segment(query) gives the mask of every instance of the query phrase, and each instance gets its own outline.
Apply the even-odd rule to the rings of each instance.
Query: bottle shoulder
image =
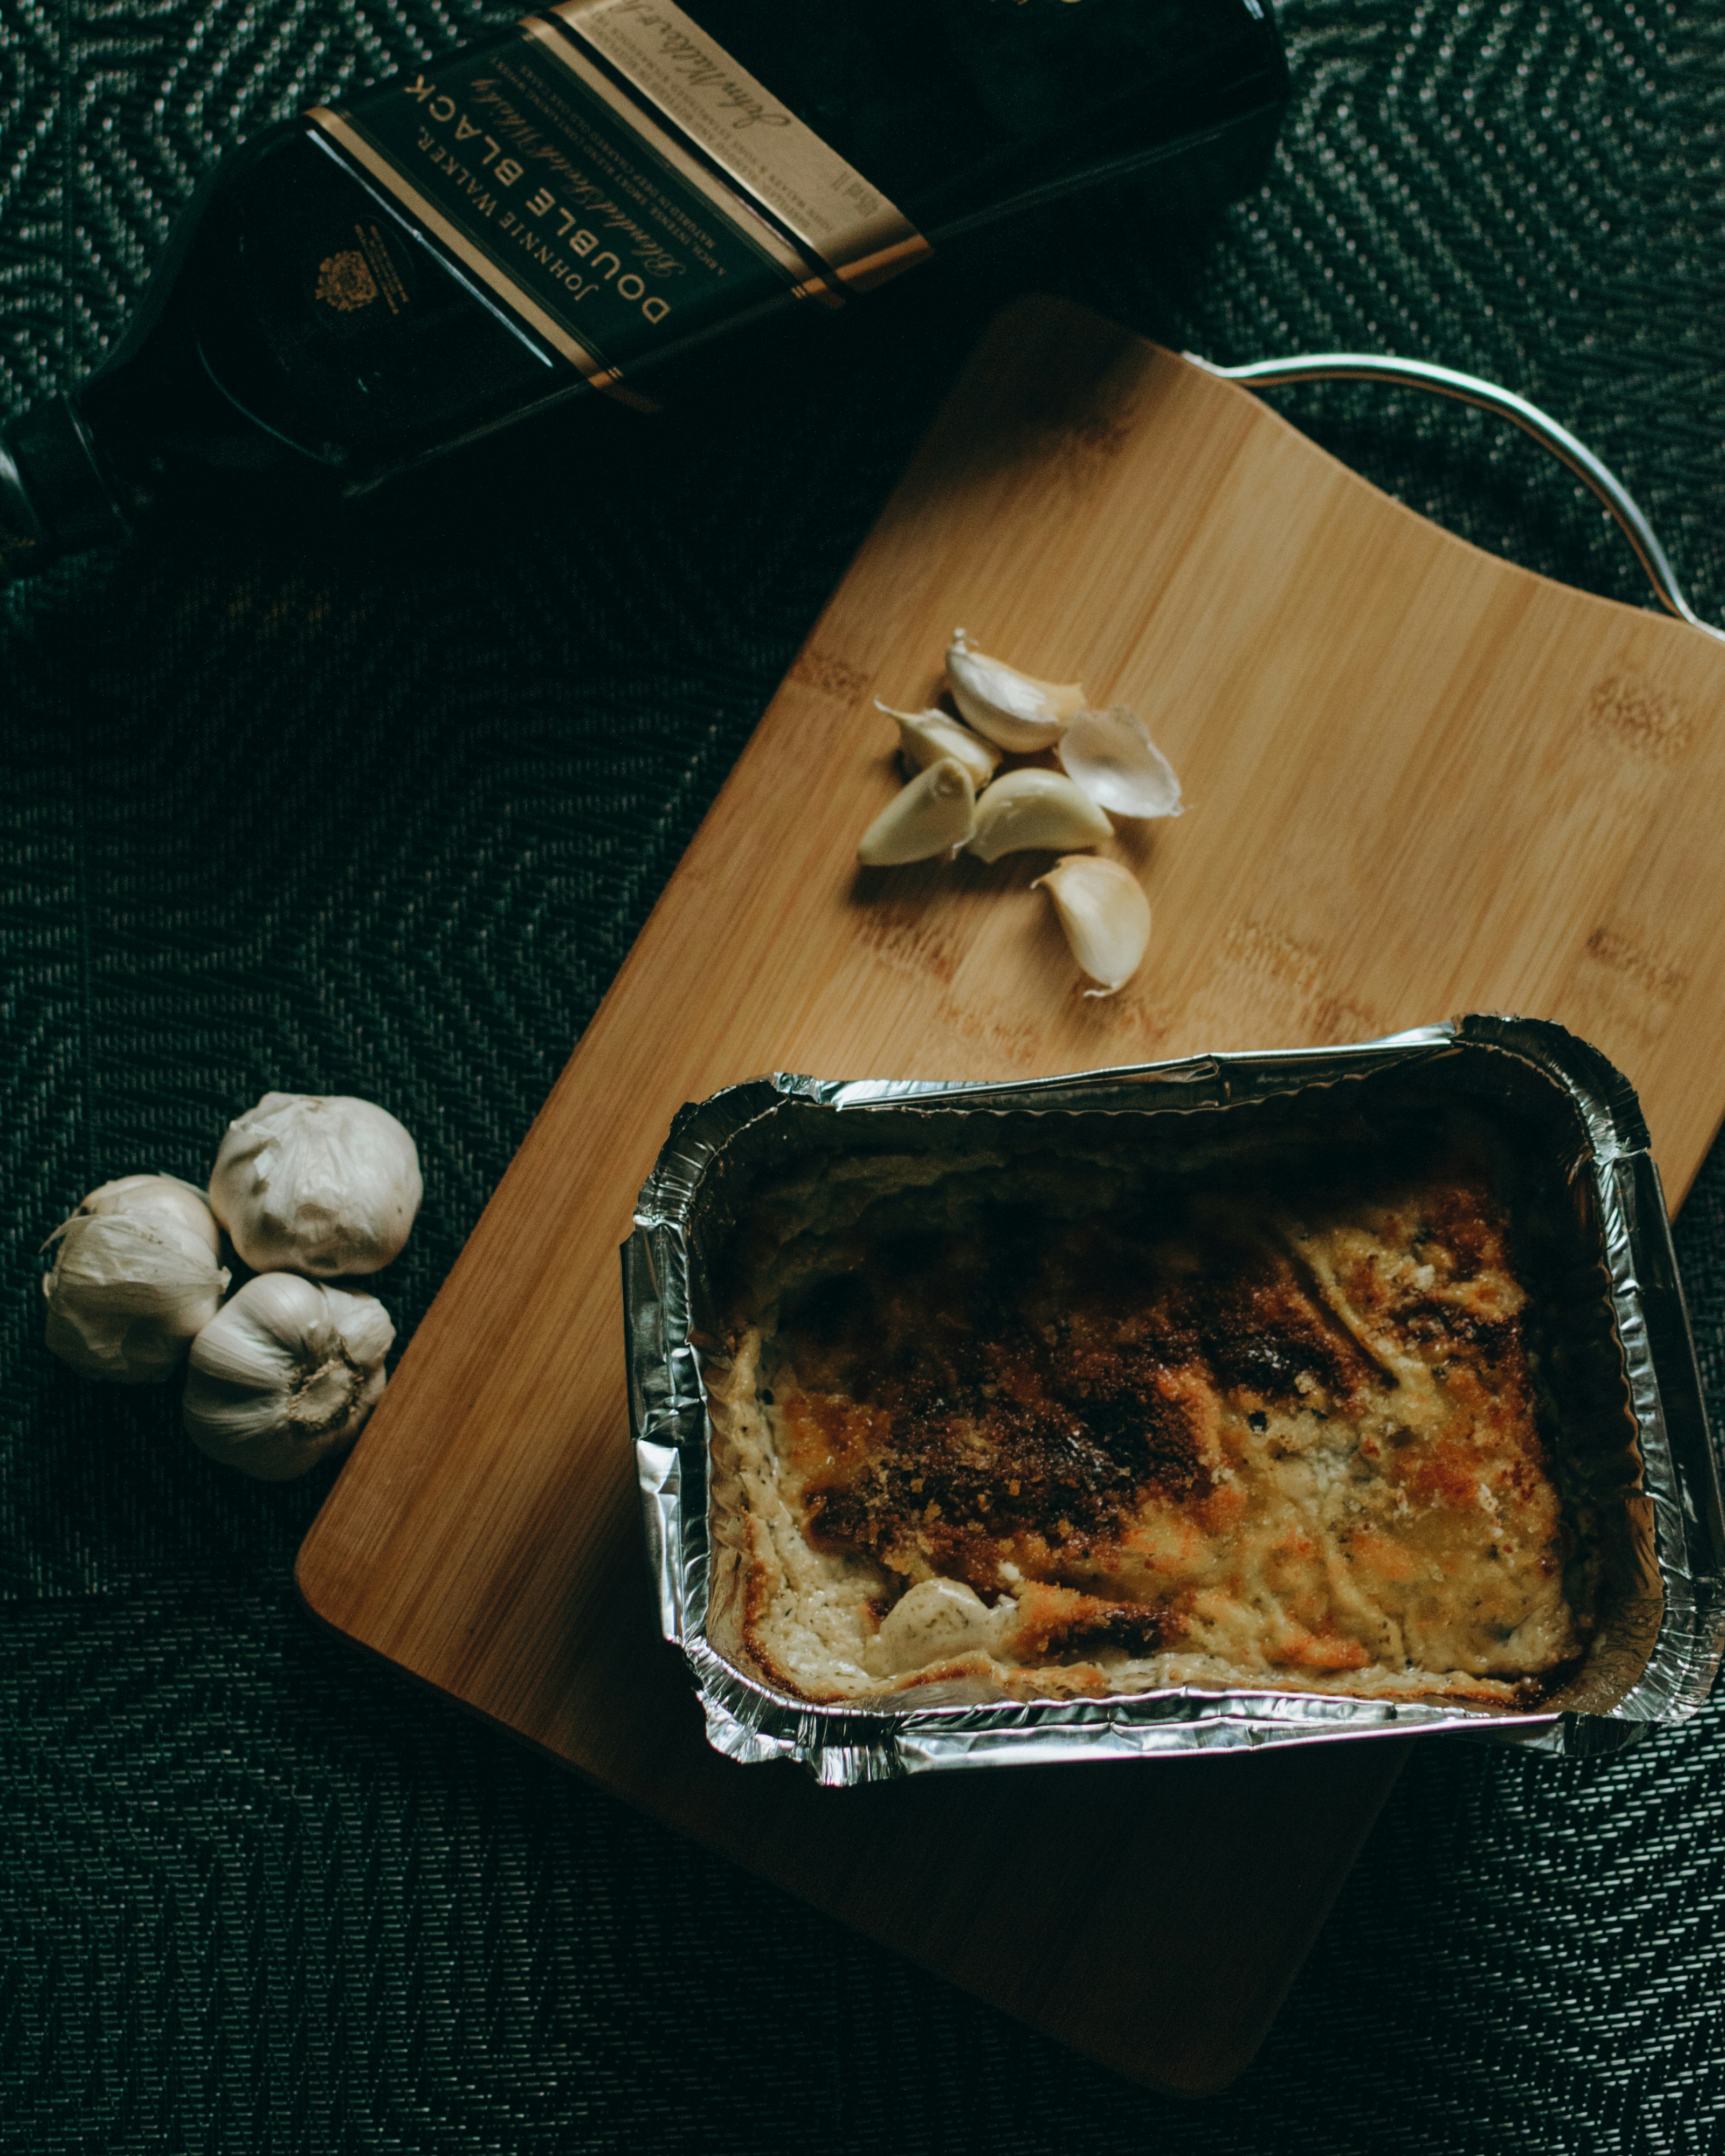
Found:
[[[124,331],[95,370],[92,378],[99,380],[132,364],[146,346],[157,341],[180,295],[190,266],[208,247],[211,231],[238,189],[250,183],[260,170],[268,170],[285,180],[290,177],[289,167],[311,151],[305,121],[297,116],[269,125],[225,154],[201,177],[172,223],[141,297],[129,315]]]

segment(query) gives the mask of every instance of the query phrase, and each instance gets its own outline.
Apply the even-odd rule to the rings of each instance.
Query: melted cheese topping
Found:
[[[1525,1296],[1509,1265],[1502,1211],[1477,1164],[1384,1189],[1194,1197],[1153,1223],[1127,1206],[1077,1221],[1002,1208],[956,1230],[875,1238],[852,1220],[778,1307],[775,1327],[739,1327],[730,1360],[708,1368],[715,1435],[716,1612],[741,1661],[798,1696],[827,1701],[964,1679],[1019,1696],[1082,1694],[1183,1682],[1528,1702],[1585,1645],[1563,1588],[1567,1536],[1538,1432],[1522,1327]]]

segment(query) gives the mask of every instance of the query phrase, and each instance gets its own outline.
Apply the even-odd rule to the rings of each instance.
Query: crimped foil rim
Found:
[[[832,1081],[782,1073],[732,1086],[680,1111],[640,1198],[623,1258],[630,1412],[647,1541],[664,1635],[684,1651],[716,1749],[740,1763],[796,1758],[826,1784],[848,1784],[945,1768],[1244,1749],[1443,1728],[1502,1737],[1549,1751],[1592,1753],[1634,1739],[1648,1723],[1684,1719],[1707,1698],[1725,1643],[1725,1516],[1659,1177],[1633,1088],[1598,1051],[1550,1021],[1472,1015],[1345,1047],[1209,1055],[1031,1080],[987,1082]],[[1172,1687],[1101,1699],[812,1705],[776,1691],[724,1659],[707,1641],[709,1425],[698,1357],[691,1341],[691,1224],[709,1168],[750,1127],[793,1101],[848,1114],[887,1108],[1026,1114],[1225,1106],[1453,1054],[1461,1047],[1512,1056],[1568,1096],[1587,1137],[1569,1173],[1589,1179],[1601,1228],[1617,1345],[1633,1413],[1663,1601],[1652,1649],[1635,1681],[1604,1713],[1509,1713],[1484,1707],[1263,1689]]]

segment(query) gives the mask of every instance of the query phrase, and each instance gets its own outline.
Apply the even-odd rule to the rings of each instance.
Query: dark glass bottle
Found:
[[[1260,177],[1286,95],[1285,63],[1267,0],[566,0],[565,5],[332,107],[271,128],[223,161],[186,209],[126,335],[88,382],[31,411],[0,440],[0,572],[124,536],[141,507],[175,473],[227,474],[244,492],[316,481],[352,495],[563,398],[598,392],[642,407],[705,341],[800,305],[835,305],[978,226],[1114,176],[1158,167],[1166,214],[1180,218],[1237,195]]]

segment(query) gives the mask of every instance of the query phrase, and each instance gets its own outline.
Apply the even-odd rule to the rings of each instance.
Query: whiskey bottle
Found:
[[[980,226],[1096,182],[1151,167],[1163,215],[1178,218],[1240,193],[1260,178],[1286,97],[1286,64],[1268,0],[564,0],[484,40],[264,131],[222,161],[183,212],[126,333],[90,379],[29,411],[0,439],[0,573],[21,573],[63,553],[122,538],[153,494],[181,474],[221,474],[246,501],[308,480],[352,496],[566,398],[599,396],[651,411],[670,372],[684,388],[702,345],[801,308],[837,308]]]

